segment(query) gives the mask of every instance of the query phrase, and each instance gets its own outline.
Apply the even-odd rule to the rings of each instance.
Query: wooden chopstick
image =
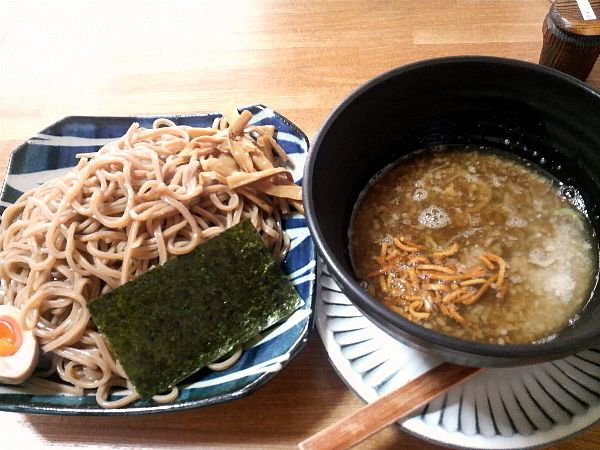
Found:
[[[482,369],[447,363],[443,363],[416,378],[398,389],[387,394],[374,402],[363,407],[354,413],[301,442],[297,447],[302,450],[343,450],[353,446],[387,426],[408,415],[438,395],[443,393],[481,371]]]

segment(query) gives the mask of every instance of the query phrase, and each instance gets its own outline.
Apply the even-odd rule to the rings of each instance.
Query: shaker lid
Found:
[[[574,34],[590,36],[600,36],[600,0],[554,0],[550,11],[550,15],[555,24],[563,30]]]

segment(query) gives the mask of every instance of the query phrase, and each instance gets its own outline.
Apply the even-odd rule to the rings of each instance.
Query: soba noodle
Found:
[[[5,210],[0,227],[0,276],[4,290],[2,303],[21,308],[26,326],[33,329],[49,367],[37,377],[55,374],[82,394],[84,389],[95,389],[98,404],[104,407],[119,407],[136,400],[138,396],[122,368],[111,353],[92,322],[86,305],[89,300],[109,291],[174,256],[189,252],[199,244],[246,218],[250,219],[276,258],[281,261],[289,248],[289,239],[282,230],[281,215],[295,209],[302,212],[301,188],[294,184],[289,171],[277,165],[288,160],[286,154],[275,141],[273,126],[250,126],[251,112],[230,110],[210,128],[178,126],[166,119],[157,119],[149,130],[134,123],[123,137],[93,153],[78,155],[80,163],[65,176],[47,182],[23,195],[16,203]],[[130,388],[131,394],[114,401],[109,399],[112,388],[118,386]],[[155,397],[155,402],[173,401],[179,393],[175,387],[170,393]],[[212,365],[215,370],[227,368],[240,356],[238,351],[224,364]]]

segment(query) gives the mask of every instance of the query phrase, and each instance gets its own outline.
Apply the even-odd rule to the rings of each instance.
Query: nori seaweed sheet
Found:
[[[248,219],[198,246],[190,253],[178,256],[104,295],[92,300],[88,306],[93,320],[107,341],[142,399],[165,391],[206,365],[290,314],[302,304],[302,300],[280,267],[273,259],[259,235]]]

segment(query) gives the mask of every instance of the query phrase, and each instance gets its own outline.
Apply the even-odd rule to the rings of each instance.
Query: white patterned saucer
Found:
[[[426,440],[449,446],[486,449],[493,448],[513,449],[543,446],[569,437],[600,420],[600,346],[560,360],[529,366],[486,370],[434,400],[399,425],[407,431]],[[366,402],[371,402],[390,391],[403,385],[441,362],[407,347],[387,335],[362,315],[341,292],[324,265],[320,264],[322,271],[319,277],[316,307],[317,326],[333,366],[349,387]]]

